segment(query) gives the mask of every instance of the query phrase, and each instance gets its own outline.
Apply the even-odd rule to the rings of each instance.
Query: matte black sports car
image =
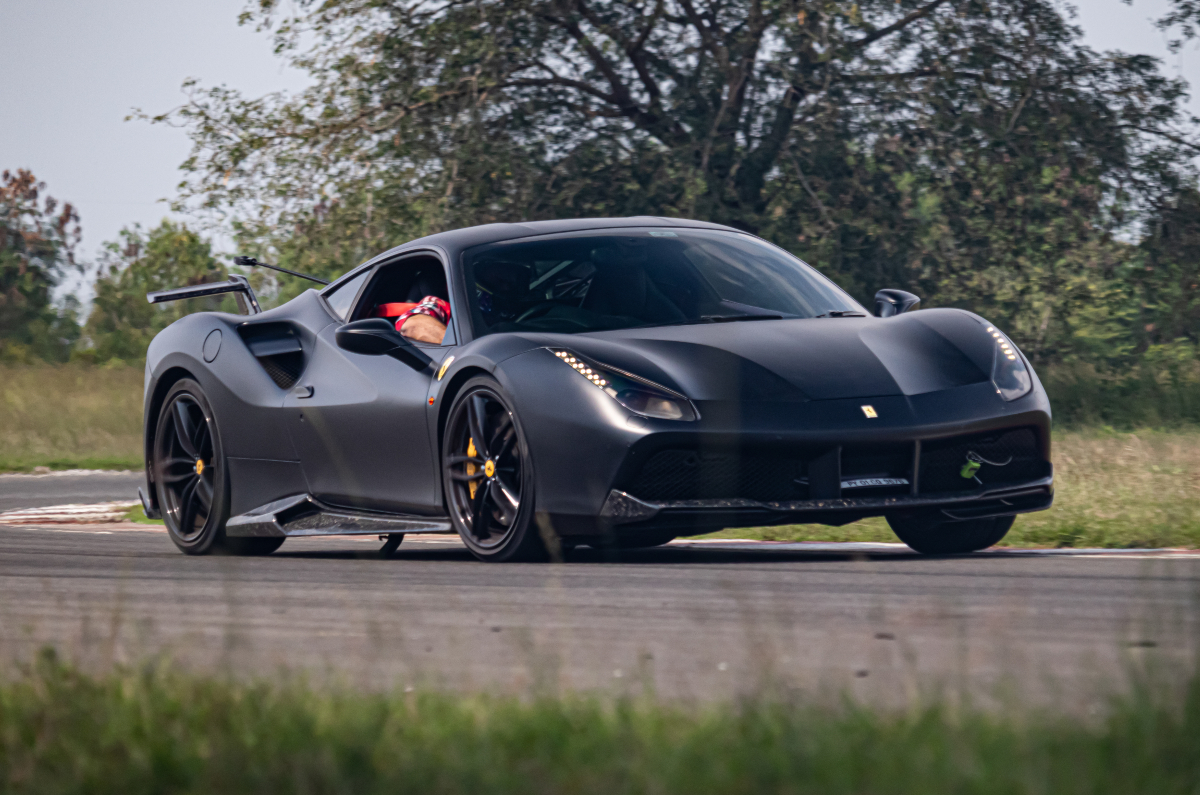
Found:
[[[1018,513],[1047,509],[1053,500],[1049,402],[1029,363],[1005,334],[975,314],[957,309],[911,311],[919,299],[900,290],[881,290],[873,315],[813,268],[756,236],[709,223],[643,217],[487,225],[424,237],[382,254],[326,286],[262,313],[245,278],[149,295],[152,302],[235,290],[246,299],[248,315],[207,312],[188,315],[159,334],[149,348],[145,385],[146,513],[162,516],[178,548],[195,555],[220,547],[247,555],[271,552],[289,536],[379,534],[389,554],[407,533],[456,532],[478,558],[491,561],[537,560],[579,544],[641,547],[728,527],[800,523],[843,524],[882,514],[902,540],[921,553],[960,553],[986,548],[1003,538]],[[377,314],[379,307],[430,295],[447,299],[453,311],[441,345],[412,342]]]

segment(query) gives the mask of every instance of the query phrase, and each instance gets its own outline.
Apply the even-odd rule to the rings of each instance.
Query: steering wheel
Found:
[[[543,316],[555,308],[559,306],[559,302],[548,300],[539,303],[524,312],[516,319],[515,323],[522,323],[534,318]]]

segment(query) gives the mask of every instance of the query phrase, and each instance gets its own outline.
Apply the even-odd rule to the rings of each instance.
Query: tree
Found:
[[[1091,51],[1053,0],[516,0],[301,0],[297,17],[280,19],[277,0],[260,0],[244,18],[275,30],[279,48],[314,75],[314,87],[296,96],[247,99],[225,88],[192,91],[188,104],[159,120],[187,125],[194,142],[182,199],[230,216],[246,242],[319,273],[334,274],[360,258],[419,234],[472,223],[571,216],[648,214],[699,217],[757,232],[815,262],[864,300],[884,285],[917,288],[931,304],[969,305],[1004,325],[1039,360],[1063,359],[1076,345],[1073,323],[1116,274],[1120,233],[1167,206],[1195,178],[1189,161],[1200,149],[1181,104],[1185,84],[1162,77],[1152,57]],[[1194,3],[1178,0],[1165,23],[1187,35]]]
[[[190,312],[234,308],[217,297],[151,305],[146,300],[147,292],[226,279],[226,271],[212,256],[210,243],[185,225],[166,220],[147,233],[136,227],[123,229],[119,241],[106,244],[95,287],[95,300],[83,331],[85,347],[79,353],[80,358],[97,362],[121,361],[136,362],[144,360],[148,344],[159,331]]]
[[[0,359],[26,361],[35,358],[64,360],[78,335],[78,325],[75,318],[78,302],[68,299],[59,312],[52,305],[52,292],[68,270],[75,268],[74,249],[80,238],[79,216],[70,203],[60,203],[45,193],[46,186],[26,170],[0,173]]]

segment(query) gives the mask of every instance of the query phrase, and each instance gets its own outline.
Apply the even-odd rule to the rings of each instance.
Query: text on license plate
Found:
[[[908,485],[909,481],[904,478],[860,478],[858,479],[843,480],[841,483],[841,489],[848,489],[864,487],[872,487],[891,486]]]

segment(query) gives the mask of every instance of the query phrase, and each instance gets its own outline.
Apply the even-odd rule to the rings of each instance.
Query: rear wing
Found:
[[[202,284],[147,293],[147,300],[151,304],[231,293],[237,294],[239,305],[245,314],[258,314],[262,311],[255,294],[246,277],[239,275],[230,275],[228,281]],[[300,272],[257,261],[254,257],[240,256],[233,261],[240,267],[263,267],[309,280],[327,286],[329,281]]]
[[[262,311],[256,296],[246,277],[239,275],[231,275],[227,281],[202,284],[146,293],[149,304],[156,304],[185,299],[232,293],[236,294],[242,309],[247,314],[257,314]]]

